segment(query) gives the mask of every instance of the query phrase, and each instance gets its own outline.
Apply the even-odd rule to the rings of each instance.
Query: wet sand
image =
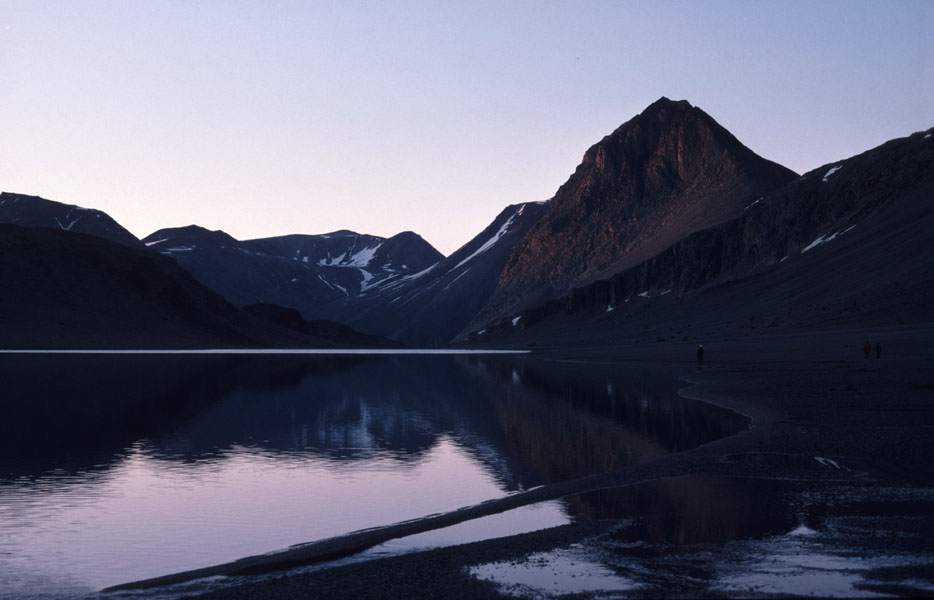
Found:
[[[541,488],[426,521],[417,521],[306,545],[288,554],[234,563],[221,574],[263,572],[288,565],[345,555],[388,539],[533,502],[598,490],[610,490],[655,480],[698,475],[733,478],[804,481],[824,490],[864,484],[871,489],[934,489],[934,362],[926,352],[926,332],[918,332],[911,344],[903,344],[897,356],[862,358],[857,337],[822,338],[822,343],[801,347],[800,340],[741,340],[708,344],[703,368],[683,359],[693,346],[673,344],[636,357],[605,352],[547,353],[546,358],[565,361],[635,362],[643,359],[664,367],[685,383],[680,394],[737,411],[753,418],[750,430],[639,466]],[[473,578],[466,571],[471,566],[498,561],[518,562],[532,552],[543,552],[575,544],[606,553],[606,533],[625,526],[623,518],[589,521],[527,534],[273,578],[219,589],[196,597],[203,598],[502,598],[494,583]],[[920,565],[909,565],[883,593],[918,592],[917,581],[934,585],[934,547],[920,547]],[[886,551],[885,541],[868,535],[855,546],[867,553]],[[907,535],[918,523],[905,525]],[[931,515],[921,525],[930,526]],[[751,353],[756,346],[768,349]]]

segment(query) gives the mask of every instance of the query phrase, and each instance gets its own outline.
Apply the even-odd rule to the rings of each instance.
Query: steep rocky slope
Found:
[[[684,101],[676,102],[662,98],[589,149],[572,177],[558,190],[543,218],[514,249],[499,280],[498,287],[477,323],[558,297],[575,287],[603,278],[650,258],[688,235],[734,217],[757,198],[796,177],[790,170],[759,157],[700,109]]]
[[[895,140],[856,156],[822,166],[749,204],[739,217],[688,236],[657,255],[611,277],[575,289],[563,297],[531,308],[487,326],[482,336],[473,335],[473,340],[512,339],[513,343],[614,344],[623,339],[643,343],[663,339],[696,339],[703,337],[837,327],[900,326],[934,322],[934,250],[929,241],[934,225],[934,134],[931,130]]]

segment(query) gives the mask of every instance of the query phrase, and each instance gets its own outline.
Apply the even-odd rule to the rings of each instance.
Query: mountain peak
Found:
[[[560,295],[572,288],[611,275],[654,256],[685,236],[733,217],[751,202],[797,176],[792,171],[756,155],[705,112],[684,100],[676,101],[663,97],[589,148],[573,175],[556,193],[544,217],[516,247],[503,272],[497,293],[501,306],[508,306],[517,295],[540,302]]]
[[[237,240],[222,230],[210,230],[201,226],[192,224],[187,226],[161,229],[147,236],[141,241],[148,246],[166,243],[174,245],[179,244],[188,246],[205,245],[209,246],[236,245]]]
[[[322,237],[334,237],[332,238],[345,237],[359,236],[362,234],[346,229],[342,229],[322,234],[321,233]]]
[[[696,108],[686,100],[672,100],[664,96],[663,96],[644,109],[641,115],[645,115],[652,114],[664,111],[673,111],[675,110],[682,111],[690,110]]]

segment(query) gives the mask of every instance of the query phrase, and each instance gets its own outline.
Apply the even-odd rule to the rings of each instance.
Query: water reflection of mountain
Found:
[[[360,460],[393,460],[397,465],[414,464],[444,436],[455,441],[482,462],[510,490],[632,465],[731,433],[745,425],[735,415],[678,398],[671,379],[596,365],[548,363],[527,360],[397,356],[345,359],[296,357],[72,356],[64,357],[18,357],[0,364],[0,372],[12,392],[4,397],[4,434],[0,455],[22,475],[56,469],[74,470],[105,469],[141,437],[146,454],[158,460],[186,462],[223,460],[238,449],[313,457],[347,469]]]
[[[789,504],[789,496],[806,489],[806,483],[777,480],[755,480],[736,478],[686,477],[667,479],[629,487],[591,493],[566,499],[577,518],[592,519],[638,517],[630,527],[615,534],[621,541],[628,542],[639,540],[655,544],[685,545],[703,543],[720,543],[751,536],[783,534],[802,524],[817,527],[818,520],[811,510],[795,511]]]
[[[431,358],[411,363],[411,359],[394,357],[364,361],[338,371],[309,370],[293,380],[274,378],[237,388],[168,435],[153,440],[148,454],[158,458],[176,460],[200,460],[224,455],[233,446],[246,446],[275,453],[305,453],[327,460],[345,461],[370,457],[376,452],[404,461],[413,459],[435,444],[439,434],[452,431],[459,419],[456,394],[458,369],[451,370],[449,360]]]
[[[337,372],[315,370],[289,381],[274,378],[235,389],[174,430],[158,438],[151,438],[146,448],[147,455],[158,459],[182,461],[221,460],[236,446],[274,454],[304,455],[332,463],[332,468],[353,468],[353,462],[375,459],[394,461],[399,467],[416,463],[443,438],[451,439],[484,464],[510,490],[520,486],[522,466],[516,454],[511,451],[495,415],[493,400],[464,365],[447,357],[396,357],[366,360]]]
[[[164,435],[235,389],[274,379],[282,382],[297,381],[309,370],[339,371],[348,361],[331,358],[258,357],[165,355],[11,355],[0,356],[0,412],[0,477],[32,477],[51,471],[74,473],[105,469],[124,455],[127,448],[141,438]]]
[[[669,373],[646,368],[628,368],[610,365],[527,360],[507,361],[485,358],[470,361],[478,380],[483,380],[490,389],[487,394],[495,400],[496,414],[509,445],[520,454],[522,463],[534,471],[538,479],[548,483],[621,468],[649,461],[668,453],[681,451],[738,432],[747,426],[747,420],[734,412],[679,397],[676,382]]]

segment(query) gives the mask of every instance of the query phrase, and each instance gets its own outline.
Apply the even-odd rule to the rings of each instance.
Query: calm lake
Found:
[[[4,355],[0,360],[0,598],[78,598],[107,586],[218,563],[340,534],[460,508],[532,487],[640,463],[738,432],[748,424],[735,413],[677,397],[678,380],[643,367],[537,361],[527,357],[471,355],[440,356],[174,355]],[[391,543],[386,551],[398,552],[520,533],[589,517],[595,505],[574,499],[547,503]]]

